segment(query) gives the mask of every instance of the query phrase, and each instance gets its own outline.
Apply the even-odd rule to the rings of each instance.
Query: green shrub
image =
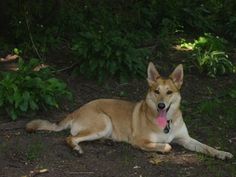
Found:
[[[146,62],[146,58],[148,54],[148,51],[144,49],[136,49],[133,43],[126,39],[122,37],[122,34],[118,31],[102,32],[91,31],[89,32],[80,33],[81,38],[77,40],[72,48],[80,62],[80,66],[79,71],[88,77],[93,77],[98,78],[99,81],[103,81],[105,78],[115,76],[119,78],[121,82],[127,81],[129,79],[135,76],[143,76],[145,72]]]
[[[114,76],[123,81],[131,77],[137,77],[145,73],[144,68],[146,62],[147,50],[136,49],[140,47],[157,44],[160,54],[167,49],[173,41],[172,35],[181,27],[187,33],[195,34],[201,32],[209,31],[213,34],[221,34],[227,37],[231,40],[235,39],[235,31],[236,25],[235,14],[236,0],[230,0],[226,1],[220,0],[192,1],[188,0],[181,1],[171,0],[165,1],[161,0],[141,1],[125,0],[127,1],[111,1],[107,0],[97,1],[92,0],[84,1],[38,1],[10,1],[3,1],[0,6],[2,17],[0,22],[2,35],[0,36],[1,52],[6,53],[7,48],[16,47],[23,49],[23,54],[30,56],[37,54],[37,58],[47,58],[44,57],[62,51],[64,53],[71,54],[71,48],[75,54],[77,62],[81,64],[78,70],[79,72],[91,77],[95,77],[102,81],[107,77]],[[198,39],[196,46],[205,45],[204,50],[215,51],[225,51],[225,49],[218,45],[217,40],[213,42],[215,46],[208,46],[209,40],[216,39],[213,35],[207,34]]]
[[[216,37],[209,33],[205,33],[204,36],[200,36],[196,41],[195,39],[193,43],[189,43],[184,40],[182,40],[180,45],[182,48],[186,48],[193,51],[193,56],[192,54],[193,62],[200,72],[206,72],[208,76],[213,77],[218,76],[216,75],[221,75],[235,72],[235,67],[231,61],[229,60],[228,55],[224,51],[226,50],[226,46],[228,42],[224,39],[217,36]]]
[[[59,108],[59,101],[61,97],[71,98],[71,93],[67,89],[65,83],[55,78],[51,69],[49,68],[44,68],[34,72],[34,68],[40,64],[39,60],[35,59],[31,59],[28,64],[22,59],[20,59],[18,65],[18,70],[14,72],[0,72],[0,109],[5,110],[12,119],[14,120],[24,113],[41,109],[41,108],[54,107]]]
[[[186,40],[182,39],[183,40],[179,42],[182,43],[179,45],[183,48],[186,48],[192,50],[200,50],[204,51],[208,50],[213,51],[224,51],[226,50],[226,46],[228,43],[228,41],[224,39],[219,37],[220,36],[215,36],[210,33],[204,33],[204,35],[199,37],[198,39],[194,40],[194,42],[186,42]]]
[[[221,51],[206,51],[198,50],[198,51],[194,56],[197,60],[197,65],[201,73],[202,72],[206,72],[208,76],[213,77],[214,77],[217,75],[221,75],[235,72],[234,66],[230,60],[228,59],[228,55]]]
[[[132,19],[126,19],[134,9],[131,6],[131,11],[121,12],[126,14],[120,14],[116,12],[120,10],[120,4],[118,3],[114,10],[111,6],[104,5],[104,2],[100,2],[94,5],[94,4],[88,2],[85,6],[77,17],[74,17],[78,28],[78,32],[72,42],[72,50],[80,64],[77,70],[78,72],[83,74],[88,77],[98,78],[99,83],[110,77],[117,77],[122,83],[134,77],[143,77],[145,74],[145,69],[149,52],[147,49],[138,49],[140,42],[150,38],[151,34],[148,30],[150,29],[150,24],[143,25],[139,21],[140,16],[148,16],[145,11],[133,11],[139,17]],[[99,11],[94,11],[99,5]],[[141,31],[145,28],[144,32]],[[148,23],[146,20],[144,23]]]
[[[235,70],[234,66],[230,60],[229,61],[228,55],[224,52],[226,49],[227,41],[224,39],[217,36],[213,36],[212,34],[206,33],[205,32],[204,36],[199,37],[198,40],[195,40],[193,49],[195,54],[192,56],[196,57],[198,67],[201,72],[203,71],[207,73],[208,76],[214,77],[217,75],[221,75],[229,73],[233,73]]]
[[[213,35],[209,33],[205,33],[204,36],[200,36],[197,40],[194,41],[194,49],[208,50],[215,51],[224,51],[226,50],[226,46],[228,43],[225,39],[221,38],[218,36],[213,36]]]

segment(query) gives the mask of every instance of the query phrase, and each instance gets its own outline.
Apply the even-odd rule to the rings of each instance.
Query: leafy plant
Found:
[[[235,40],[235,1],[231,0],[227,1],[220,1],[210,0],[198,2],[169,0],[167,1],[156,0],[148,1],[135,1],[131,0],[114,2],[110,1],[94,1],[90,0],[81,2],[73,0],[65,2],[59,1],[38,2],[30,1],[20,1],[16,4],[14,0],[10,0],[1,4],[0,9],[2,13],[1,24],[3,34],[0,38],[0,42],[3,50],[7,50],[9,43],[16,47],[24,49],[22,53],[31,56],[36,53],[39,58],[45,58],[50,52],[55,53],[62,51],[67,52],[71,58],[75,58],[71,53],[75,54],[76,58],[76,62],[80,63],[78,71],[88,76],[97,78],[101,80],[111,76],[115,76],[124,81],[131,77],[138,77],[145,74],[144,68],[148,51],[147,49],[140,49],[140,47],[152,45],[157,41],[160,54],[168,48],[170,48],[173,34],[180,29],[196,33],[205,31],[209,31],[213,34],[221,34]],[[196,46],[205,50],[216,51],[225,51],[224,47],[218,46],[222,41],[218,40],[214,35],[206,34],[194,42]],[[210,44],[214,46],[207,46]]]
[[[226,46],[228,43],[225,39],[221,38],[218,36],[213,36],[213,35],[209,33],[205,33],[204,35],[199,37],[198,39],[194,41],[194,49],[208,50],[215,51],[224,51],[226,50]]]
[[[224,39],[219,37],[220,36],[214,36],[210,33],[204,33],[204,35],[199,37],[199,38],[194,40],[194,42],[187,42],[186,40],[182,39],[180,42],[181,49],[182,48],[186,48],[192,50],[200,50],[204,51],[208,50],[213,51],[222,51],[226,50],[226,45],[228,44],[227,40]]]
[[[185,40],[180,40],[181,44],[179,45],[183,48],[186,48],[193,51],[193,56],[192,54],[193,62],[196,66],[200,72],[206,72],[208,76],[215,77],[216,75],[220,75],[230,73],[234,73],[235,71],[235,67],[231,61],[229,60],[228,56],[225,51],[227,42],[226,40],[217,36],[213,36],[213,35],[209,33],[205,33],[204,36],[200,36],[196,41],[195,39],[193,43],[186,42]]]
[[[19,69],[15,72],[1,72],[0,75],[1,80],[0,81],[0,109],[5,110],[12,119],[12,120],[16,120],[18,117],[24,113],[41,109],[41,108],[54,107],[59,108],[59,100],[64,97],[71,98],[71,93],[67,89],[66,84],[60,80],[56,79],[53,75],[51,68],[43,68],[38,71],[34,71],[35,67],[40,65],[39,60],[35,59],[31,59],[28,64],[21,58],[18,63],[18,67]]]
[[[224,53],[226,52],[216,51],[208,51],[202,52],[202,50],[198,50],[198,51],[194,56],[197,60],[197,65],[201,73],[202,71],[206,72],[208,76],[215,77],[216,75],[220,75],[228,73],[232,73],[235,72],[234,66],[228,58],[228,55]]]
[[[185,49],[192,50],[194,49],[195,43],[188,42],[183,38],[182,37],[179,41],[180,45],[180,47]]]
[[[146,60],[150,52],[146,49],[136,49],[135,44],[123,36],[121,31],[113,30],[109,31],[103,30],[99,30],[95,28],[91,28],[90,32],[83,32],[79,33],[79,38],[74,41],[74,45],[72,49],[79,60],[80,64],[79,72],[83,73],[85,76],[98,78],[100,82],[109,77],[115,76],[119,78],[121,82],[124,82],[131,78],[135,76],[144,76],[146,63]]]

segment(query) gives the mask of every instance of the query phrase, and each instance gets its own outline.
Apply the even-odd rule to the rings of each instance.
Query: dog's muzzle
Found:
[[[163,103],[158,103],[157,107],[157,111],[160,112],[161,110],[165,110],[163,109],[167,106]],[[168,107],[165,109],[166,113],[168,112],[172,103],[170,103]]]

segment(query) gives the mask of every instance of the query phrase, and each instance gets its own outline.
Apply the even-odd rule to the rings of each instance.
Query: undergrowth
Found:
[[[180,47],[185,48],[192,50],[192,62],[198,70],[201,73],[205,72],[208,76],[213,77],[220,75],[235,73],[236,70],[234,65],[230,60],[227,53],[227,47],[228,41],[218,36],[215,36],[209,33],[205,33],[204,35],[199,37],[199,38],[194,40],[194,42],[187,42],[184,40],[181,41]]]
[[[51,51],[60,53],[61,51],[69,53],[74,62],[79,63],[76,69],[77,73],[103,81],[110,77],[117,78],[122,82],[127,80],[145,75],[145,67],[150,56],[150,46],[161,53],[171,46],[173,34],[182,32],[190,34],[195,33],[211,32],[213,34],[220,34],[230,40],[235,42],[235,28],[236,16],[234,12],[236,5],[235,1],[209,0],[200,2],[184,1],[163,1],[157,0],[147,1],[110,1],[106,0],[98,1],[54,1],[50,2],[18,1],[9,0],[1,4],[0,9],[2,13],[1,30],[3,35],[0,38],[1,49],[0,54],[6,52],[10,48],[14,47],[22,49],[24,55],[37,56],[37,58],[44,59],[49,55]],[[211,76],[216,75],[216,73],[231,70],[226,53],[214,54],[212,49],[204,50],[197,57],[205,59],[208,62],[198,62],[198,65]],[[217,71],[209,71],[212,59],[214,62],[213,67],[219,63],[222,63],[223,67],[219,66],[215,67]],[[224,52],[223,49],[218,52]]]
[[[0,109],[8,114],[12,118],[10,119],[16,120],[20,116],[24,115],[32,111],[36,111],[42,109],[47,109],[51,107],[59,108],[60,99],[65,98],[70,99],[72,95],[68,90],[66,84],[62,81],[56,78],[55,77],[51,68],[49,67],[40,69],[36,71],[35,68],[41,64],[39,60],[35,59],[31,59],[27,64],[23,59],[19,59],[18,66],[18,70],[10,72],[0,72]]]

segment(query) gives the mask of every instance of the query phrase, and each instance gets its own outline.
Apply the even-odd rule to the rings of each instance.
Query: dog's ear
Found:
[[[156,68],[152,62],[150,62],[148,66],[148,68],[147,72],[148,76],[147,80],[149,85],[151,86],[160,76],[159,72],[156,70]]]
[[[183,83],[183,75],[184,77],[183,69],[183,65],[181,64],[179,64],[175,69],[170,76],[178,89],[180,89]]]

